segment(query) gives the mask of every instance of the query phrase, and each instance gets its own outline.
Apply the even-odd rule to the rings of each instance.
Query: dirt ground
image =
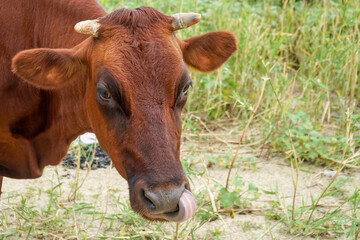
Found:
[[[198,229],[196,233],[201,240],[210,233],[218,232],[219,239],[290,239],[295,236],[289,234],[284,225],[265,218],[264,210],[270,208],[274,201],[279,201],[281,208],[286,209],[286,206],[291,206],[293,200],[294,186],[292,180],[292,171],[289,163],[281,159],[269,159],[259,158],[255,165],[251,167],[238,165],[233,169],[232,176],[240,176],[246,184],[253,183],[259,188],[260,196],[245,209],[234,213],[233,219],[228,213],[221,214],[219,219],[208,222]],[[108,199],[107,193],[110,191],[124,202],[128,201],[128,188],[127,183],[117,172],[114,168],[91,170],[79,170],[79,182],[85,180],[79,191],[82,200],[95,205],[98,211],[105,211],[109,213],[118,211],[118,209],[109,207],[106,203]],[[42,177],[34,180],[17,180],[5,178],[3,184],[3,195],[0,201],[0,209],[4,208],[9,200],[5,197],[18,194],[27,196],[27,202],[39,205],[45,205],[48,200],[45,194],[29,196],[29,190],[46,189],[57,185],[60,180],[63,184],[61,188],[64,198],[72,192],[71,187],[75,180],[76,171],[72,169],[67,169],[62,166],[46,168]],[[296,200],[298,206],[311,204],[311,196],[317,197],[332,179],[327,172],[328,168],[311,166],[303,164],[299,173],[299,181]],[[192,177],[192,190],[195,194],[209,186],[213,186],[216,181],[225,185],[228,169],[223,167],[214,166],[206,169],[208,174]],[[353,180],[344,185],[341,190],[344,194],[353,192],[360,182],[360,171],[352,169],[341,172],[340,177],[348,178]],[[338,206],[345,200],[340,196],[329,196],[320,200],[320,205],[325,206],[324,209],[319,208],[319,213],[326,211],[333,206]],[[199,171],[204,171],[207,164],[204,159],[195,164],[195,168]],[[175,228],[174,224],[169,223],[164,226],[169,229],[169,235],[172,236]],[[264,190],[270,192],[278,189],[278,195],[265,194]],[[190,148],[185,148],[182,155],[191,154]],[[210,154],[217,155],[222,153],[209,150]],[[205,158],[201,153],[198,159]],[[246,150],[242,154],[246,156]],[[313,239],[311,238],[298,238],[302,239]]]

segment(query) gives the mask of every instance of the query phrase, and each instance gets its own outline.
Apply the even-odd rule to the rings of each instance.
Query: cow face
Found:
[[[116,168],[123,177],[128,180],[131,205],[133,209],[147,219],[163,221],[184,221],[195,212],[195,200],[190,192],[188,180],[185,176],[179,159],[181,130],[180,113],[186,102],[187,95],[192,82],[185,64],[201,71],[211,71],[222,65],[236,49],[236,41],[232,33],[219,31],[183,40],[178,39],[174,34],[175,30],[189,26],[201,20],[198,14],[191,14],[167,16],[151,8],[144,7],[134,10],[120,9],[95,21],[87,21],[77,24],[76,31],[93,35],[73,49],[38,49],[23,51],[13,59],[13,71],[30,83],[40,88],[61,90],[62,87],[74,81],[85,81],[84,103],[90,128],[94,131],[101,145],[111,158]]]

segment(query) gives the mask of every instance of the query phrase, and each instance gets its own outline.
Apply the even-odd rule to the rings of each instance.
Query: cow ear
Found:
[[[86,66],[74,49],[38,49],[26,50],[18,53],[12,60],[12,71],[26,81],[35,86],[42,89],[55,89],[60,88],[79,77],[86,74]]]
[[[203,35],[190,38],[183,40],[182,48],[184,60],[187,64],[193,67],[198,70],[205,72],[213,71],[222,65],[237,49],[237,42],[235,37],[232,33],[225,31],[215,31]]]

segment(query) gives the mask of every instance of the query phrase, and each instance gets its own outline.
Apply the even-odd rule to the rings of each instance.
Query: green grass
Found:
[[[82,197],[81,179],[76,178],[67,191],[58,173],[47,189],[30,188],[20,193],[3,197],[0,216],[0,239],[88,239],[172,239],[176,236],[180,239],[223,239],[224,229],[210,224],[215,221],[222,224],[222,218],[230,218],[242,214],[251,214],[259,210],[259,214],[267,219],[268,225],[262,226],[247,220],[241,223],[229,221],[234,225],[239,225],[243,232],[257,232],[253,239],[276,239],[273,235],[274,229],[281,228],[280,233],[294,238],[335,239],[358,239],[360,229],[360,199],[359,184],[337,175],[323,186],[322,194],[313,194],[310,203],[298,197],[296,190],[302,183],[298,181],[299,172],[307,172],[307,166],[312,165],[331,167],[340,172],[344,167],[356,173],[360,165],[360,135],[359,34],[360,2],[351,0],[346,1],[316,0],[311,1],[201,0],[168,1],[152,0],[145,1],[99,0],[109,12],[121,7],[133,8],[145,5],[153,7],[166,14],[181,12],[200,12],[203,18],[199,24],[177,32],[178,37],[185,38],[217,30],[229,30],[237,36],[238,50],[222,68],[211,74],[190,71],[194,82],[183,117],[184,137],[188,142],[182,156],[184,168],[189,178],[195,181],[201,179],[203,185],[195,191],[199,208],[193,220],[180,225],[177,232],[175,224],[162,224],[145,221],[132,211],[127,200],[119,198],[116,190],[106,190],[107,198],[106,206],[113,211],[105,211],[94,203]],[[283,163],[292,165],[293,177],[287,180],[293,182],[294,192],[292,196],[283,197],[276,185],[271,189],[261,188],[238,175],[239,170],[257,172],[257,163],[275,158],[285,159]],[[244,155],[237,155],[229,187],[225,188],[225,180],[214,179],[208,175],[208,170],[228,170],[241,134],[253,111],[265,83],[264,94],[241,147],[248,152]],[[260,209],[256,207],[261,196],[269,196],[273,198],[269,204]],[[336,198],[336,206],[321,205],[323,199]],[[45,204],[37,205],[36,199],[46,199]],[[344,188],[351,185],[356,189],[349,193]],[[200,233],[203,228],[210,229],[206,234]],[[202,145],[190,143],[201,139]],[[292,203],[284,201],[292,198]]]

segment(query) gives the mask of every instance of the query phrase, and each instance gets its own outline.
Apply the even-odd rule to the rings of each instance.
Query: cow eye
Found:
[[[103,89],[99,92],[100,99],[104,101],[109,101],[111,99],[111,95],[110,94],[107,90]]]
[[[183,95],[186,96],[187,96],[188,92],[190,86],[192,86],[192,82],[190,82],[184,87],[183,91]]]
[[[111,99],[112,98],[111,95],[107,89],[103,86],[97,86],[96,90],[97,90],[98,95],[101,100],[105,102],[109,102]]]

